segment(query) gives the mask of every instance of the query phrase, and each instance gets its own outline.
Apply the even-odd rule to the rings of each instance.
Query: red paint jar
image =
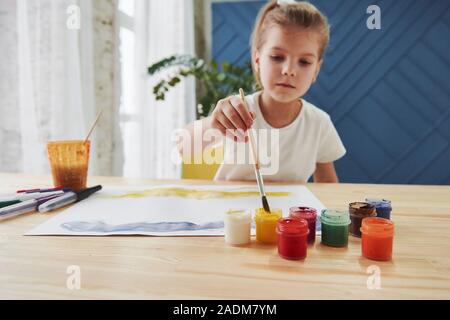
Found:
[[[308,243],[307,240],[309,232],[308,223],[305,219],[301,219],[284,218],[279,220],[277,224],[278,248],[278,252],[280,256],[286,259],[297,260],[306,258],[307,252],[307,247]]]
[[[361,234],[362,234],[361,242],[362,248],[362,255],[367,258],[372,260],[383,261],[391,260],[392,256],[393,247],[394,225],[392,221],[386,219],[375,217],[370,217],[362,220]]]
[[[309,230],[308,241],[308,243],[313,243],[315,242],[316,232],[316,227],[317,213],[316,209],[309,207],[291,207],[289,210],[289,217],[291,218],[300,219],[304,219],[307,221]]]

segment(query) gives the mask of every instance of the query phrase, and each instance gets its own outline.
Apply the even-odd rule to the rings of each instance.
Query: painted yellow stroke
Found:
[[[230,191],[208,190],[205,189],[201,190],[195,189],[175,188],[156,188],[152,189],[127,193],[109,197],[112,198],[132,198],[157,197],[176,197],[197,199],[202,200],[202,199],[223,198],[233,198],[244,197],[259,196],[259,192],[253,191]],[[267,192],[266,195],[270,197],[285,197],[290,195],[290,192]]]

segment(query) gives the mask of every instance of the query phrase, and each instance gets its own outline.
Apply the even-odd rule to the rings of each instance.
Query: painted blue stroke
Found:
[[[61,224],[61,227],[72,232],[92,232],[101,233],[124,232],[132,231],[147,232],[165,232],[186,231],[209,230],[223,229],[224,225],[223,221],[212,222],[204,224],[197,224],[190,222],[183,221],[177,222],[163,222],[153,223],[141,222],[116,225],[111,225],[101,221],[74,221]]]

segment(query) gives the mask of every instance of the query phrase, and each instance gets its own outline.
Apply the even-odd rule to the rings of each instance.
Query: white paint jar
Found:
[[[252,220],[250,211],[242,209],[233,209],[229,210],[225,213],[224,222],[225,242],[230,245],[245,245],[250,243],[251,239],[251,222]]]

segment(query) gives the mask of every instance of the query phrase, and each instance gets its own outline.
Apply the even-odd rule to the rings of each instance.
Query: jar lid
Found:
[[[274,220],[276,221],[282,217],[282,210],[277,208],[270,208],[271,212],[269,213],[264,210],[264,208],[258,208],[256,209],[255,220],[266,220],[264,221]]]
[[[386,199],[378,199],[372,198],[367,198],[365,202],[373,204],[376,208],[391,209],[391,201]]]
[[[317,212],[315,208],[309,207],[291,207],[289,210],[290,214],[288,215],[292,218],[296,218],[310,220],[316,220],[317,214]]]
[[[360,229],[361,233],[368,234],[381,237],[388,236],[392,236],[394,232],[394,223],[390,220],[382,218],[376,217],[370,217],[362,220],[362,225]]]
[[[350,224],[350,220],[349,213],[348,211],[342,211],[326,209],[323,209],[321,213],[321,222],[324,223],[332,225],[346,225]]]
[[[231,209],[227,211],[226,210],[225,217],[227,218],[238,221],[251,221],[251,214],[249,210],[243,209]]]
[[[277,232],[286,235],[298,236],[299,235],[307,235],[309,232],[308,222],[304,219],[288,218],[283,218],[279,220],[278,219],[277,228]]]

